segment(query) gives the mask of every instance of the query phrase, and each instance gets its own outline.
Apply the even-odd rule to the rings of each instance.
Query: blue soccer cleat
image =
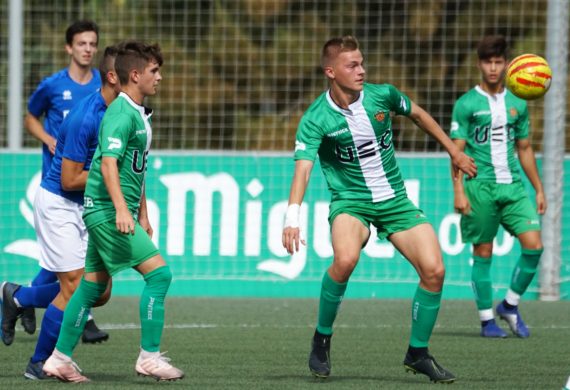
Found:
[[[486,324],[487,325],[482,325],[481,329],[481,333],[480,333],[482,337],[493,338],[505,338],[508,336],[506,332],[500,327],[497,325],[494,319],[490,319]]]
[[[507,322],[512,332],[517,336],[521,338],[527,338],[531,335],[526,325],[522,319],[518,310],[518,307],[514,307],[513,309],[507,309],[502,301],[496,308],[497,315],[503,320]]]

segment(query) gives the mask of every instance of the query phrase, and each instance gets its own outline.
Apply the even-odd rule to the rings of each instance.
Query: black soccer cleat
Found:
[[[312,342],[312,349],[309,358],[309,369],[314,376],[318,378],[326,378],[330,375],[331,369],[330,355],[331,335],[323,335],[316,330]]]
[[[36,321],[35,310],[32,306],[31,308],[25,308],[23,309],[23,313],[20,320],[21,324],[24,328],[25,332],[31,335],[35,333],[36,329]]]
[[[93,344],[102,342],[108,340],[109,334],[99,329],[96,325],[93,319],[89,319],[86,323],[82,336],[83,343],[89,343]]]
[[[8,346],[13,343],[15,335],[15,328],[17,320],[22,315],[24,308],[18,308],[13,297],[14,293],[19,289],[20,285],[8,282],[4,282],[1,287],[2,307],[2,315],[1,324],[2,332],[1,337],[4,344]]]
[[[28,364],[24,373],[24,378],[31,380],[48,380],[52,378],[47,375],[43,370],[43,366],[46,361],[39,361],[35,363],[32,363],[31,358]]]
[[[433,383],[453,383],[457,378],[450,372],[437,363],[434,357],[429,354],[427,354],[414,360],[409,352],[405,356],[404,364],[406,372],[411,372],[415,374],[419,373],[428,376]]]

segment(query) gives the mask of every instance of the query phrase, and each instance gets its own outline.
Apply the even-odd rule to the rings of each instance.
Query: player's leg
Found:
[[[515,335],[522,338],[530,337],[530,333],[525,323],[522,319],[519,310],[520,299],[534,278],[543,249],[543,245],[541,240],[539,218],[534,207],[525,192],[521,183],[516,183],[504,188],[504,198],[509,200],[502,210],[503,216],[502,223],[506,230],[518,237],[521,245],[521,254],[513,272],[509,289],[504,300],[496,308],[498,315],[507,322]]]
[[[29,334],[35,333],[36,327],[36,320],[35,311],[34,307],[28,307],[24,309],[21,318],[21,323],[25,331]],[[56,274],[50,271],[46,270],[42,268],[37,274],[32,281],[31,284],[32,287],[50,284],[57,282],[57,278]]]
[[[400,252],[415,268],[420,278],[420,282],[415,294],[412,305],[412,321],[410,341],[404,362],[406,369],[415,373],[419,372],[426,375],[434,382],[449,383],[453,382],[456,378],[452,373],[441,367],[429,353],[428,348],[429,340],[436,322],[440,306],[442,289],[445,272],[437,237],[430,223],[424,223],[392,234],[388,237],[392,243]]]
[[[343,213],[332,218],[331,235],[334,256],[333,262],[324,275],[322,280],[317,324],[312,343],[312,348],[309,358],[309,369],[317,377],[325,378],[329,376],[331,371],[330,350],[331,339],[333,332],[333,324],[335,320],[346,289],[349,278],[357,264],[360,256],[360,252],[369,237],[370,231],[363,221],[352,215]]]

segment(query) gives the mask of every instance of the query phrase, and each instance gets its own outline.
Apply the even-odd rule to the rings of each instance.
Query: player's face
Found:
[[[342,52],[338,54],[331,67],[330,75],[332,75],[335,83],[344,90],[351,92],[358,92],[362,91],[365,78],[365,70],[363,64],[363,56],[359,49],[352,51]]]
[[[140,90],[144,96],[148,96],[156,94],[157,87],[162,78],[160,71],[160,67],[157,62],[152,61],[146,66],[144,70],[140,75],[139,82],[139,86]]]
[[[98,42],[96,33],[92,31],[87,31],[81,33],[75,34],[71,45],[66,45],[66,49],[73,62],[82,67],[90,67],[97,52],[97,48]]]
[[[482,77],[482,81],[486,84],[491,86],[495,86],[502,83],[504,78],[504,75],[507,65],[506,59],[503,57],[495,56],[487,59],[483,59],[478,61],[478,66],[480,70]]]

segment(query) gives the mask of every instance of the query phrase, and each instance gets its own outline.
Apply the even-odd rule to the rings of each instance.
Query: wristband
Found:
[[[290,204],[287,209],[287,210],[284,223],[284,227],[298,228],[299,226],[300,205],[298,204]]]

